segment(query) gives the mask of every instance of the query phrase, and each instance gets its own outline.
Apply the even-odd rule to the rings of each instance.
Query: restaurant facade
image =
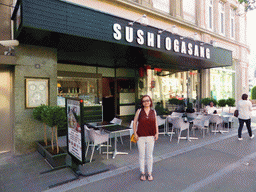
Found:
[[[31,117],[33,108],[41,104],[65,106],[65,97],[78,97],[84,100],[84,106],[103,106],[103,120],[111,120],[114,116],[126,120],[133,117],[138,106],[141,96],[147,94],[153,98],[154,102],[162,102],[165,106],[170,98],[188,99],[192,101],[199,101],[196,107],[200,107],[200,99],[217,95],[211,88],[211,82],[216,80],[211,75],[211,67],[218,71],[212,74],[219,74],[224,71],[228,76],[215,75],[215,77],[223,77],[230,90],[224,97],[235,97],[248,89],[246,78],[248,63],[247,55],[249,51],[245,42],[236,30],[233,38],[230,33],[224,35],[218,33],[218,25],[215,20],[211,20],[216,27],[211,30],[207,28],[208,24],[204,16],[207,4],[204,0],[189,1],[194,6],[195,12],[187,13],[184,5],[187,1],[170,0],[166,1],[124,0],[95,0],[71,1],[49,0],[34,1],[30,0],[17,0],[11,14],[12,26],[10,26],[14,39],[19,41],[19,45],[13,49],[11,55],[2,55],[1,67],[3,72],[7,71],[9,76],[8,91],[9,108],[4,111],[9,114],[10,144],[1,150],[6,151],[13,151],[18,154],[26,153],[34,149],[34,141],[41,139],[43,135],[41,125]],[[236,8],[236,10],[243,11],[242,6],[235,1],[220,1],[225,3],[225,9]],[[219,1],[209,1],[214,9],[218,9]],[[235,16],[235,29],[239,29],[240,18]],[[225,21],[231,18],[225,13]],[[215,90],[219,89],[216,83]],[[212,16],[219,18],[217,14]],[[230,32],[232,29],[224,29]]]

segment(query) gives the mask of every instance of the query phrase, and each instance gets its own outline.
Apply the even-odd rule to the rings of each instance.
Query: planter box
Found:
[[[45,148],[45,155],[46,155],[45,157],[47,161],[51,164],[51,166],[55,168],[58,167],[66,165],[66,158],[67,154],[64,150],[60,148],[60,150],[59,154],[52,154],[52,150],[51,146]]]
[[[44,141],[36,141],[37,149],[38,152],[44,157],[45,157],[45,148],[50,146],[51,144],[50,140],[49,142],[48,140],[48,146],[45,146],[45,145]]]

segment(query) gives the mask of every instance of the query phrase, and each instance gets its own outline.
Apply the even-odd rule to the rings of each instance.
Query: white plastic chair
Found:
[[[195,113],[187,113],[187,117],[188,119],[192,119],[192,120],[196,119],[198,115]]]
[[[177,129],[179,130],[178,137],[178,144],[180,140],[180,139],[184,139],[181,137],[181,132],[185,130],[188,130],[189,128],[189,122],[184,122],[182,117],[176,117],[178,118],[173,118],[171,119],[172,127],[172,131],[173,133],[173,129]],[[172,140],[172,134],[171,136],[170,141]]]
[[[85,142],[87,147],[85,155],[86,158],[87,156],[88,150],[90,146],[94,146],[89,144],[91,143],[90,134],[89,130],[90,130],[85,124],[84,126],[84,130]]]
[[[107,158],[108,160],[108,155],[109,139],[109,134],[107,133],[99,132],[93,129],[89,129],[89,132],[90,140],[93,144],[92,155],[91,153],[90,163],[92,160],[95,148],[96,145],[100,145],[107,142]],[[101,145],[100,148],[99,152],[101,155]]]
[[[115,124],[117,125],[121,125],[122,121],[121,119],[115,117],[114,119],[109,122]],[[120,132],[119,135],[122,145],[123,143],[122,136]],[[114,138],[114,135],[110,135],[110,137],[111,139]],[[111,140],[110,141],[110,146],[111,144]]]
[[[121,119],[115,118],[114,119],[109,122],[111,123],[115,123],[113,124],[121,125],[122,121]]]
[[[184,113],[176,112],[172,112],[170,116],[173,117],[182,117]]]
[[[221,116],[223,120],[223,123],[226,124],[228,124],[228,132],[232,127],[233,122],[234,124],[234,118],[233,113],[223,112],[222,111]]]
[[[201,130],[203,133],[203,139],[205,135],[205,132],[206,130],[209,131],[209,126],[210,120],[209,122],[210,116],[205,116],[201,115],[203,116],[199,116],[199,118],[197,118],[192,121],[193,122],[192,131],[193,129],[193,134],[195,134],[195,128],[201,129]]]
[[[159,132],[159,134],[166,134],[167,133],[166,126],[166,119],[163,119],[159,116],[157,116],[157,121],[158,127],[162,125],[164,125],[164,132]]]
[[[134,132],[133,129],[133,125],[134,121],[132,120],[129,127],[130,129],[130,151],[132,147],[131,137]]]
[[[215,129],[215,130],[211,132],[214,132],[216,134],[218,131],[217,130],[219,126],[223,124],[223,119],[218,114],[214,114],[212,115],[211,115],[209,120],[210,122],[211,123],[212,123]],[[223,130],[221,130],[223,131],[219,130],[220,133],[225,132]]]

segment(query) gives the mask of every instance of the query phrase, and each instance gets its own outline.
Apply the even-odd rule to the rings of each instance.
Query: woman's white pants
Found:
[[[154,142],[154,136],[147,136],[145,137],[139,137],[138,141],[137,142],[139,153],[139,159],[140,169],[141,173],[145,173],[145,157],[146,155],[146,159],[147,169],[148,173],[152,173],[153,163],[153,156]]]

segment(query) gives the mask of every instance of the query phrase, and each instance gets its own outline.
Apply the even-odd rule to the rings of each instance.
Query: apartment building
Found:
[[[9,124],[1,121],[10,127],[9,137],[11,142],[3,151],[11,150],[17,153],[25,153],[34,149],[34,141],[43,137],[41,128],[31,115],[34,107],[44,104],[64,106],[66,97],[78,97],[84,100],[84,106],[97,106],[107,104],[110,111],[107,115],[125,118],[133,117],[140,97],[145,94],[151,95],[155,103],[160,101],[165,104],[171,97],[182,98],[198,101],[202,98],[211,96],[217,99],[229,97],[240,98],[241,93],[248,92],[248,83],[247,74],[249,49],[246,42],[246,16],[243,5],[234,0],[78,0],[43,0],[39,1],[27,0],[18,0],[14,2],[6,0],[0,6],[1,11],[0,16],[6,21],[4,25],[0,26],[1,33],[0,40],[16,39],[20,44],[8,53],[9,47],[0,47],[0,68],[3,72],[7,70],[10,78],[8,82],[9,93],[6,97],[9,103],[9,109],[3,109],[5,113],[9,115]]]

